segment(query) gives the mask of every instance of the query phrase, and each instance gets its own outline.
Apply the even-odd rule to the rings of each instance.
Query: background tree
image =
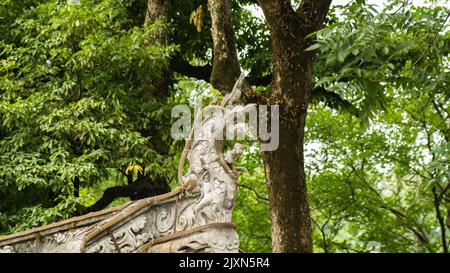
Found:
[[[168,57],[175,51],[176,47],[157,44],[150,42],[162,25],[135,28],[128,16],[127,6],[119,1],[86,1],[81,4],[61,4],[57,1],[43,1],[38,5],[27,9],[9,25],[9,30],[1,42],[1,92],[0,114],[2,122],[0,146],[1,212],[9,216],[4,222],[3,230],[13,226],[13,231],[43,224],[83,212],[87,196],[80,196],[80,188],[91,186],[113,174],[122,172],[131,186],[114,197],[125,196],[137,199],[171,190],[159,178],[172,175],[166,168],[172,169],[173,162],[156,151],[157,142],[152,142],[139,132],[170,117],[165,110],[171,107],[157,100],[152,87],[142,88],[139,84],[140,80],[150,76],[157,77],[169,63]],[[108,203],[104,199],[89,210],[101,209],[115,198],[110,198]],[[159,132],[168,136],[168,129]],[[151,177],[155,182],[147,183]],[[141,182],[133,183],[134,178]]]
[[[450,15],[449,10],[438,6],[434,8],[421,7],[416,9],[405,4],[399,9],[391,6],[379,11],[370,6],[355,5],[345,8],[346,20],[337,22],[318,32],[318,43],[309,49],[318,48],[322,53],[316,63],[318,75],[316,83],[318,90],[341,92],[340,105],[358,118],[360,125],[335,120],[332,115],[321,119],[327,123],[332,120],[338,127],[329,123],[326,130],[320,131],[311,138],[322,146],[319,162],[311,158],[312,185],[320,185],[323,173],[331,182],[335,179],[340,185],[324,194],[334,192],[351,200],[324,211],[320,217],[326,215],[324,222],[315,224],[322,234],[323,248],[327,252],[326,226],[331,224],[334,233],[353,225],[344,219],[358,219],[359,211],[366,224],[358,223],[358,236],[367,236],[366,241],[378,242],[382,251],[437,251],[448,252],[448,238],[446,220],[448,216],[448,165],[449,111],[448,75],[443,70],[448,64],[448,32],[441,33]],[[317,199],[317,211],[323,211],[325,204]],[[351,134],[358,126],[362,129],[355,135]],[[316,130],[315,126],[308,126],[314,135]],[[322,142],[319,135],[330,137]],[[360,228],[367,224],[367,232]],[[339,133],[331,128],[341,128]],[[350,134],[343,137],[334,134]],[[333,154],[334,148],[340,155]],[[409,10],[400,14],[401,9]],[[341,199],[336,196],[333,202]],[[336,176],[336,168],[340,174]],[[361,194],[362,199],[356,197]]]

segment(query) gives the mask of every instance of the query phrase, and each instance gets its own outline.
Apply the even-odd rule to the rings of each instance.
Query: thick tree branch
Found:
[[[271,0],[258,0],[257,2],[263,10],[266,19],[271,29],[276,32],[281,32],[288,33],[291,31],[290,27],[292,23],[296,24],[296,28],[300,28],[302,30],[303,36],[305,36],[312,32],[317,31],[321,26],[328,12],[332,0],[303,0],[296,12],[294,10],[289,0],[281,0],[277,1]]]
[[[328,12],[332,0],[303,0],[300,5],[296,13],[299,14],[300,19],[306,35],[318,30],[322,25]]]
[[[201,66],[194,66],[190,64],[186,61],[179,57],[175,57],[172,61],[171,66],[172,70],[183,75],[203,80],[210,83],[210,76],[213,68],[209,65]],[[254,91],[248,84],[261,85],[266,85],[270,83],[271,79],[271,75],[268,76],[260,77],[252,77],[250,76],[248,81],[244,85],[244,93],[242,99],[244,103],[249,103],[266,104],[267,100],[264,96]]]
[[[176,72],[186,76],[195,78],[209,82],[210,80],[212,70],[212,66],[211,65],[199,66],[195,66],[186,61],[180,56],[175,56],[171,61],[171,69]]]
[[[172,70],[180,74],[209,82],[212,69],[211,65],[199,66],[195,66],[182,59],[182,57],[178,56],[172,59],[171,66]],[[312,99],[324,100],[327,106],[334,109],[344,109],[358,118],[358,110],[351,103],[334,92],[329,91],[322,87],[316,87],[312,93]],[[272,78],[272,74],[260,77],[251,75],[247,78],[247,82],[251,85],[258,86],[265,86],[271,84]],[[245,102],[252,103],[267,103],[266,98],[255,92],[247,94],[248,99]]]
[[[251,85],[258,86],[266,86],[272,83],[272,74],[269,74],[265,76],[259,76],[249,75],[248,79],[248,83]]]
[[[74,194],[73,192],[74,197],[79,197],[80,181],[79,177],[77,176],[76,175],[73,182],[74,190]]]
[[[144,198],[158,195],[169,192],[170,190],[167,182],[162,178],[151,181],[148,177],[144,176],[140,176],[137,180],[127,185],[121,186],[116,186],[109,188],[105,190],[102,197],[93,205],[87,208],[87,212],[92,212],[97,211],[103,209],[111,203],[115,199],[119,197],[128,197],[133,200],[136,200]]]
[[[270,0],[257,0],[257,2],[262,9],[268,24],[272,31],[276,31],[281,30],[287,26],[293,17],[298,17],[291,5],[290,0],[276,0],[278,1]],[[284,30],[287,31],[287,29]]]
[[[191,77],[209,82],[210,82],[210,79],[212,71],[212,66],[210,65],[199,66],[195,66],[186,61],[180,56],[177,56],[172,59],[171,64],[171,69],[176,72],[188,77]],[[250,75],[247,77],[247,81],[250,85],[257,86],[266,86],[271,84],[272,78],[272,74],[267,74],[269,75],[263,76]]]

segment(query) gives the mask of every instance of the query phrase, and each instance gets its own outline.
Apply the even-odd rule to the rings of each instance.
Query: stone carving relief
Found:
[[[239,245],[239,240],[237,234],[234,229],[226,228],[216,228],[196,233],[192,235],[153,246],[146,251],[149,253],[167,253],[171,252],[186,253],[198,252],[207,253],[228,253],[237,252]]]
[[[151,232],[142,232],[147,222],[145,216],[141,216],[136,219],[134,219],[123,226],[116,230],[111,232],[113,236],[105,236],[90,247],[86,249],[86,253],[101,253],[118,252],[120,248],[120,253],[128,253],[133,251],[143,244],[154,238]]]
[[[60,245],[65,243],[69,241],[83,233],[87,228],[88,227],[83,227],[85,228],[81,228],[67,231],[63,232],[59,232],[55,234],[54,234],[48,239],[53,241],[58,245]]]
[[[7,245],[1,248],[0,249],[0,253],[14,253],[15,251],[14,252],[14,247],[12,246]]]

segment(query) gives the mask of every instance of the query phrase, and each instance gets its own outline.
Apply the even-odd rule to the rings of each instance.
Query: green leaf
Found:
[[[304,50],[307,51],[312,51],[317,49],[321,47],[322,46],[318,43],[317,43],[315,44],[314,44],[310,46],[306,49]]]

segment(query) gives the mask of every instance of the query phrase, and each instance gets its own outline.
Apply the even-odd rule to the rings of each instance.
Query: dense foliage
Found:
[[[16,231],[69,217],[78,210],[77,205],[86,202],[86,196],[74,195],[75,187],[88,187],[110,176],[112,170],[124,171],[134,164],[145,166],[145,172],[151,175],[165,175],[172,164],[154,150],[150,139],[144,135],[144,131],[170,118],[170,107],[159,102],[155,97],[151,86],[141,84],[147,76],[157,76],[168,63],[168,58],[177,47],[157,45],[152,42],[154,31],[163,26],[133,27],[127,16],[126,3],[119,1],[86,1],[82,4],[62,4],[58,1],[45,1],[35,7],[24,10],[10,25],[1,42],[0,116],[2,121],[0,147],[0,190],[1,230]],[[17,7],[14,1],[6,1],[3,12]],[[168,134],[168,130],[160,132]]]

